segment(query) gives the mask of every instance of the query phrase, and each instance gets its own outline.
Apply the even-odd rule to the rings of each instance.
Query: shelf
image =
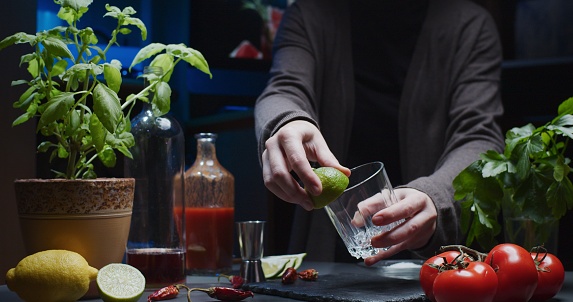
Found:
[[[190,119],[185,125],[187,135],[192,135],[201,132],[219,132],[227,130],[246,128],[252,128],[254,125],[254,116],[253,118],[254,109],[249,107],[235,108],[230,108],[228,106],[226,110],[216,114]]]

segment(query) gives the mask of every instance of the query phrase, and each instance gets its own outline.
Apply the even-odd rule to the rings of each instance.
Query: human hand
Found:
[[[392,195],[390,190],[384,189],[383,188],[382,192],[377,193],[370,197],[360,202],[355,206],[359,209],[354,213],[351,223],[355,226],[359,228],[364,226],[366,222],[364,217],[371,217],[378,212],[397,202],[397,201]]]
[[[331,152],[318,128],[308,121],[298,120],[287,123],[282,127],[271,137],[265,143],[265,150],[262,154],[262,168],[264,184],[271,192],[284,201],[301,205],[305,210],[313,210],[313,204],[304,187],[313,195],[319,195],[322,191],[322,186],[319,178],[312,170],[309,161],[317,162],[322,166],[329,166],[338,169],[348,176],[351,172],[348,168],[341,166],[336,158]],[[292,177],[290,171],[294,171],[303,184],[304,188]]]
[[[409,188],[399,188],[394,190],[399,202],[377,212],[372,218],[373,225],[386,225],[404,219],[405,221],[390,231],[375,236],[370,240],[373,246],[379,248],[391,246],[387,251],[382,250],[376,255],[365,259],[364,263],[369,266],[385,258],[387,258],[403,250],[421,248],[430,240],[436,229],[437,211],[434,204],[428,195],[415,189]]]

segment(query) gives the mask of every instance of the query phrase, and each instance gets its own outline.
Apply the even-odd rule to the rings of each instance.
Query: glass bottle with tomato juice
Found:
[[[197,143],[197,153],[195,163],[185,172],[185,200],[184,215],[182,209],[176,209],[181,216],[185,216],[186,230],[186,247],[187,252],[186,265],[186,273],[195,275],[221,273],[231,272],[233,254],[234,210],[234,176],[220,164],[217,158],[215,143],[218,135],[214,133],[200,133],[195,135]]]

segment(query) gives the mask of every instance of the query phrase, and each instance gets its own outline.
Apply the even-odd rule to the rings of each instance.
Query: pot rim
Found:
[[[108,178],[104,177],[92,179],[71,179],[55,178],[51,179],[47,178],[23,178],[14,180],[15,183],[38,183],[61,182],[118,182],[116,181],[123,182],[134,182],[136,178],[131,178],[127,177],[123,178],[116,178],[112,177]]]
[[[135,186],[135,178],[98,178],[96,179],[79,180],[57,179],[19,179],[14,181],[14,186],[18,211],[19,215],[32,214],[82,214],[107,213],[132,211],[134,198]]]

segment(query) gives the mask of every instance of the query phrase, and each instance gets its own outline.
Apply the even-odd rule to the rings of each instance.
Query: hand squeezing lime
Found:
[[[313,170],[317,175],[321,181],[322,185],[322,193],[317,196],[312,195],[307,190],[307,193],[310,197],[314,205],[314,209],[319,209],[324,207],[337,198],[342,194],[349,184],[349,180],[347,176],[343,173],[337,169],[332,167],[321,167]]]

